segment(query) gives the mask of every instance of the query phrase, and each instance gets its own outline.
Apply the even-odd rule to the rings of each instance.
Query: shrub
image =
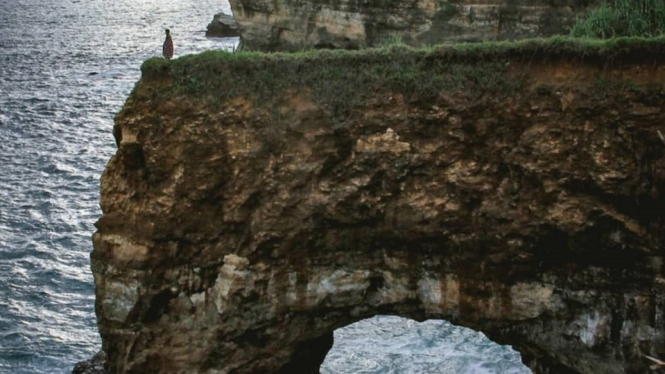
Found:
[[[589,38],[600,38],[605,39],[623,36],[629,36],[650,37],[665,34],[665,2],[661,0],[612,0],[603,3],[586,17],[578,20],[571,30],[571,36]]]

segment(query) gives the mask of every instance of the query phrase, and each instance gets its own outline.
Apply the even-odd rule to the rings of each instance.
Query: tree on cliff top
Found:
[[[584,18],[578,20],[571,30],[571,35],[575,37],[594,38],[604,39],[623,36],[631,36],[650,37],[665,34],[665,0],[608,0],[592,11]]]

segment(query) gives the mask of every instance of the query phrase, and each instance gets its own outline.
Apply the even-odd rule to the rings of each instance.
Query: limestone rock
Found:
[[[215,70],[193,69],[206,55],[149,68],[116,118],[115,135],[119,146],[101,178],[102,215],[93,238],[92,266],[96,287],[96,308],[108,373],[315,374],[332,343],[333,330],[377,314],[393,314],[417,320],[437,318],[479,330],[498,343],[511,344],[535,373],[640,374],[648,372],[651,360],[665,357],[665,290],[664,271],[665,147],[657,135],[664,125],[665,69],[662,43],[633,47],[616,42],[600,52],[565,47],[566,54],[553,51],[557,45],[511,52],[477,58],[410,52],[417,65],[408,65],[405,54],[321,53],[319,57],[268,56],[214,61]],[[292,79],[328,73],[322,81]],[[209,77],[208,86],[186,86]],[[273,79],[256,82],[258,72]]]
[[[214,15],[213,20],[207,27],[206,36],[211,37],[236,37],[240,36],[237,26],[236,22],[232,15],[228,15],[223,13],[218,14]]]
[[[598,2],[587,0],[565,0],[559,1],[537,0],[516,1],[510,0],[368,0],[364,1],[350,0],[329,1],[325,0],[229,0],[246,50],[299,50],[305,48],[344,48],[377,47],[398,38],[407,44],[417,46],[439,44],[445,42],[498,40],[511,40],[528,37],[537,37],[567,33],[575,18],[586,10],[587,6]]]

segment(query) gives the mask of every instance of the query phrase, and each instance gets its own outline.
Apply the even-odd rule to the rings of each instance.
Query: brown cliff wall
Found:
[[[596,0],[378,0],[229,0],[242,37],[244,48],[252,50],[299,50],[305,48],[354,48],[379,46],[397,37],[407,44],[415,46],[432,45],[447,42],[501,40],[513,40],[528,37],[539,37],[567,33],[576,17],[582,15]]]
[[[97,225],[92,256],[97,295],[96,308],[109,373],[314,373],[330,347],[334,329],[377,314],[394,314],[415,319],[439,318],[482,331],[496,342],[512,344],[535,373],[645,373],[650,363],[642,355],[665,358],[665,277],[663,273],[663,227],[665,148],[657,133],[664,130],[665,40],[631,40],[600,44],[556,41],[460,46],[452,49],[309,53],[297,56],[208,53],[167,62],[155,59],[144,63],[143,77],[116,120],[115,134],[119,145],[102,178],[102,217]]]

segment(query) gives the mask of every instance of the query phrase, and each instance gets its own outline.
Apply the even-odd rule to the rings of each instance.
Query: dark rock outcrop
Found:
[[[236,37],[240,36],[237,25],[232,15],[228,15],[223,13],[218,14],[214,15],[213,20],[207,27],[206,36],[211,37]]]
[[[92,359],[84,361],[77,363],[73,369],[72,374],[106,374],[104,367],[107,357],[104,351],[99,351]]]
[[[522,1],[506,0],[341,0],[337,1],[321,0],[229,0],[242,37],[244,48],[251,50],[299,50],[305,48],[342,48],[349,49],[380,46],[397,38],[407,44],[415,46],[439,44],[445,42],[499,40],[511,40],[529,37],[539,37],[567,33],[577,16],[581,15],[594,0],[526,0]]]
[[[97,295],[96,308],[109,373],[315,373],[331,345],[333,330],[376,314],[394,314],[418,320],[437,318],[482,331],[494,341],[513,345],[535,373],[647,373],[651,362],[642,355],[665,358],[665,286],[663,212],[665,205],[665,147],[657,133],[665,129],[665,86],[664,41],[613,42],[603,46],[558,42],[420,51],[309,54],[305,57],[240,55],[211,61],[209,54],[176,61],[149,60],[143,67],[143,78],[116,119],[115,134],[120,146],[102,176],[102,217],[97,223],[92,260]]]

